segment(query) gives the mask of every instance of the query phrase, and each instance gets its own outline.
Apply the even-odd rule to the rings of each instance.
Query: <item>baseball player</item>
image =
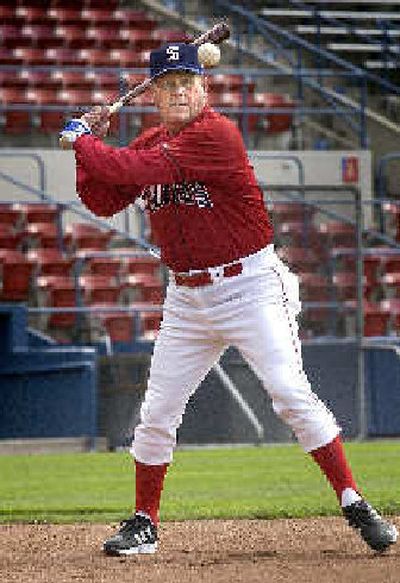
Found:
[[[187,402],[212,366],[228,346],[235,345],[263,382],[272,399],[274,410],[293,430],[300,444],[314,459],[335,491],[345,517],[372,549],[383,551],[397,540],[396,528],[381,517],[362,496],[346,460],[338,426],[332,414],[312,391],[303,369],[296,317],[300,309],[298,279],[274,252],[273,232],[253,170],[249,163],[240,133],[234,123],[208,106],[205,81],[195,45],[174,43],[153,51],[150,58],[151,88],[162,122],[159,126],[145,131],[127,147],[116,148],[105,145],[100,138],[106,134],[109,114],[106,108],[96,110],[68,123],[60,135],[73,143],[77,168],[77,191],[84,204],[97,215],[110,216],[125,208],[140,196],[145,201],[154,237],[170,273],[161,326],[154,348],[147,390],[131,448],[136,470],[136,510],[104,544],[104,551],[112,556],[156,552],[160,500],[165,474],[172,459],[176,436]]]

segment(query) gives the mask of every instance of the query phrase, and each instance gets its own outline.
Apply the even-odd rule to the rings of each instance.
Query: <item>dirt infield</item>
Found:
[[[346,583],[400,583],[400,542],[384,555],[374,554],[339,517],[307,520],[274,520],[206,521],[165,523],[160,529],[160,550],[156,555],[124,558],[106,557],[100,550],[102,541],[113,531],[113,525],[52,525],[48,524],[30,525],[0,525],[0,582],[5,583],[74,583],[87,582],[106,583],[113,582],[180,583],[206,581],[217,583],[255,582]],[[400,528],[400,516],[393,520]]]

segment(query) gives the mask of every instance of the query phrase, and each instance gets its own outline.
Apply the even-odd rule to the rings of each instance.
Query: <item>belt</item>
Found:
[[[185,274],[181,273],[174,274],[174,279],[177,286],[196,287],[200,287],[214,283],[214,281],[222,277],[232,277],[240,274],[243,270],[243,266],[241,262],[236,262],[229,265],[216,268],[209,268],[209,270],[199,271],[191,274],[189,273]]]

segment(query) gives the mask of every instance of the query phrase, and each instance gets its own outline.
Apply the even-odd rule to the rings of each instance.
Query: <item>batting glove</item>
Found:
[[[91,128],[85,120],[81,119],[70,119],[65,125],[63,129],[60,133],[60,141],[65,142],[71,143],[71,144],[75,142],[77,138],[83,135],[88,135],[92,134]]]

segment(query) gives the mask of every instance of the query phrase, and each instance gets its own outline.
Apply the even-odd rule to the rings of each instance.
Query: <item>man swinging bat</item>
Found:
[[[155,344],[147,390],[131,448],[136,470],[136,510],[104,544],[104,551],[112,556],[156,552],[160,500],[165,475],[172,459],[176,436],[187,402],[213,365],[228,346],[235,345],[260,378],[272,399],[274,410],[292,429],[304,450],[312,456],[334,489],[345,517],[372,549],[382,552],[397,540],[396,528],[381,517],[362,496],[346,460],[338,426],[332,414],[312,391],[303,368],[296,318],[300,309],[298,279],[278,257],[273,247],[273,231],[263,201],[263,196],[248,160],[240,133],[234,123],[208,106],[204,76],[195,44],[173,43],[153,51],[150,58],[151,90],[162,121],[159,126],[147,130],[126,148],[112,148],[101,141],[108,128],[109,109],[94,111],[67,125],[61,134],[62,139],[70,141],[75,151],[77,170],[77,191],[84,204],[98,216],[111,216],[125,208],[140,196],[145,200],[154,238],[161,250],[161,258],[171,272],[163,313],[163,321]]]

